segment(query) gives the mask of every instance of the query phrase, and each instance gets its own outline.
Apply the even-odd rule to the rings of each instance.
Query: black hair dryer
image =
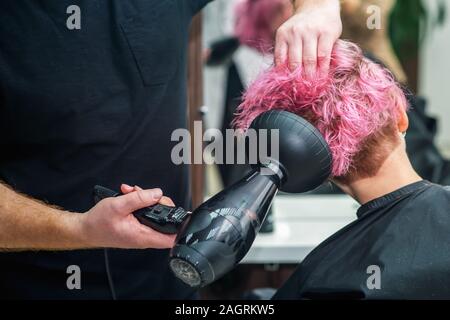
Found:
[[[330,149],[318,130],[300,116],[284,111],[269,111],[262,114],[253,121],[251,128],[256,130],[267,129],[269,151],[273,151],[270,134],[276,130],[278,137],[278,156],[276,160],[269,156],[263,159],[258,157],[258,165],[254,165],[254,170],[235,184],[219,193],[198,207],[185,222],[178,235],[170,256],[170,267],[176,276],[191,287],[203,287],[217,280],[236,266],[249,250],[265,218],[273,199],[279,190],[290,193],[302,193],[315,189],[330,177],[332,160]]]

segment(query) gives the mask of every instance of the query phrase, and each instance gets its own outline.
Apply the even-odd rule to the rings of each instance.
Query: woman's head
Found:
[[[235,14],[236,18],[235,29],[235,34],[239,39],[241,43],[254,48],[265,53],[269,51],[273,46],[276,29],[292,15],[293,11],[292,5],[289,0],[241,0],[236,7]]]
[[[333,179],[352,180],[375,175],[387,157],[400,142],[399,123],[406,129],[405,114],[407,103],[403,91],[398,85],[389,71],[364,57],[358,45],[339,39],[333,50],[329,75],[325,78],[310,79],[304,76],[301,69],[291,72],[287,66],[274,67],[263,74],[251,85],[245,95],[234,122],[236,127],[247,128],[259,114],[272,109],[282,109],[298,114],[316,126],[329,145],[333,155]]]

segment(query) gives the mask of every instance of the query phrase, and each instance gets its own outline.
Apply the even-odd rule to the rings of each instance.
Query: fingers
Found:
[[[303,44],[301,38],[296,39],[295,37],[294,39],[292,39],[289,45],[289,67],[291,71],[293,71],[302,66],[302,62],[304,58],[303,51]]]
[[[289,67],[292,72],[302,65],[303,71],[307,77],[312,78],[319,74],[322,78],[328,74],[330,66],[332,52],[335,41],[333,37],[325,34],[318,36],[312,34],[312,35],[299,36],[298,38],[292,38],[288,44]]]
[[[134,191],[134,187],[132,187],[126,184],[122,184],[120,188],[122,193],[125,194],[129,193],[133,191]]]
[[[334,39],[331,37],[327,35],[322,35],[319,39],[317,51],[318,69],[319,73],[321,77],[325,77],[328,74],[330,66],[331,58],[332,51],[334,43]]]
[[[285,39],[284,31],[285,30],[281,29],[277,32],[276,40],[274,56],[275,56],[275,65],[278,66],[285,64],[286,61],[288,56],[288,45]]]
[[[154,189],[143,190],[139,188],[139,189],[124,195],[115,198],[111,200],[112,211],[125,215],[127,215],[139,209],[156,204],[160,200],[162,196],[162,190],[158,188]]]
[[[171,248],[174,246],[176,235],[171,235],[160,233],[150,228],[141,225],[139,232],[135,237],[136,242],[138,247],[144,249],[150,248],[159,249],[164,249]]]
[[[128,194],[134,191],[143,191],[142,187],[136,186],[133,187],[126,184],[122,184],[121,187],[121,192],[124,194]],[[173,201],[169,197],[163,196],[162,196],[159,201],[159,203],[160,203],[167,206],[171,206],[175,207],[175,205]]]
[[[301,66],[307,77],[316,76],[317,74],[324,75],[328,73],[331,59],[331,54],[334,43],[339,37],[342,31],[342,24],[340,16],[340,10],[339,1],[309,1],[298,7],[294,15],[285,22],[278,30],[276,35],[275,54],[275,63],[278,65],[288,63],[291,71]]]
[[[175,207],[175,206],[174,202],[169,198],[164,196],[160,199],[159,203],[163,204],[163,205]]]
[[[306,36],[304,37],[303,46],[303,69],[306,75],[306,76],[311,78],[315,76],[316,75],[317,63],[317,51],[318,53],[317,45],[318,41],[316,36],[312,35],[314,36]]]
[[[290,70],[293,71],[302,66],[303,70],[308,77],[313,77],[317,71],[319,50],[318,47],[318,37],[315,33],[308,34],[304,32],[300,28],[291,28],[288,33],[284,28],[280,28],[277,34],[277,39],[275,53],[275,61],[276,65],[280,65],[285,64],[288,58],[288,62]],[[320,50],[321,55],[322,51],[327,52],[329,43],[323,43],[322,46],[326,49]],[[326,63],[326,57],[323,57],[324,62]],[[328,53],[331,54],[331,48]]]
[[[123,194],[126,194],[134,191],[143,190],[143,189],[138,186],[134,186],[134,187],[131,186],[126,184],[122,184],[121,186],[121,190]]]
[[[100,247],[130,249],[145,249],[150,248],[163,249],[173,247],[176,236],[161,233],[140,223],[136,217],[131,214],[138,209],[150,206],[160,202],[166,205],[173,206],[173,201],[166,197],[163,197],[162,190],[158,188],[145,190],[137,186],[132,187],[126,184],[122,184],[120,189],[124,195],[105,199],[100,202],[85,214],[80,227],[85,238],[90,247]]]

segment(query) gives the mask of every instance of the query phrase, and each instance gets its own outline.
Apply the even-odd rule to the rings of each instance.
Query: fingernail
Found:
[[[153,197],[155,200],[159,200],[162,196],[163,194],[161,189],[157,188],[155,189],[153,189]]]

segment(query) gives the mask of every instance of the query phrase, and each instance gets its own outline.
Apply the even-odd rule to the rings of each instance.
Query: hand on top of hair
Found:
[[[342,30],[342,24],[340,16],[340,8],[338,0],[297,0],[295,14],[279,28],[276,35],[275,56],[275,61],[276,65],[288,63],[291,70],[301,67],[307,75],[313,77],[318,73],[322,76],[326,75],[329,69],[331,54],[335,41],[340,37]]]

